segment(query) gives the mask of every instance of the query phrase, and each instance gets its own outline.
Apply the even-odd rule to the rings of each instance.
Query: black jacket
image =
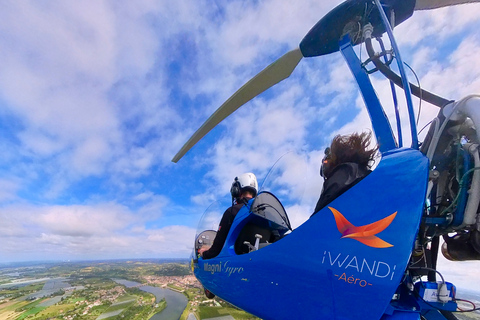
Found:
[[[202,255],[203,259],[210,259],[215,257],[219,254],[223,247],[228,234],[235,217],[239,210],[243,207],[244,203],[242,200],[239,204],[234,205],[226,210],[223,215],[220,223],[218,229],[216,236],[212,245],[210,249],[205,251]]]
[[[325,180],[321,194],[312,216],[361,180],[368,175],[371,171],[367,168],[351,162],[338,165],[334,168],[329,178]]]

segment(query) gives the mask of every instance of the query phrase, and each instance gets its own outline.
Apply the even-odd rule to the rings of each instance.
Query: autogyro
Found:
[[[381,154],[381,159],[374,171],[292,232],[285,209],[277,197],[268,192],[261,192],[237,213],[223,248],[217,257],[207,260],[195,256],[193,263],[195,276],[212,293],[253,314],[265,319],[454,319],[457,308],[455,286],[445,280],[436,269],[439,250],[450,260],[480,260],[480,218],[478,210],[480,199],[480,130],[480,96],[472,95],[453,102],[408,83],[401,57],[392,32],[392,25],[401,23],[410,17],[415,10],[429,9],[471,1],[440,0],[348,0],[333,9],[308,32],[297,49],[290,51],[265,69],[242,87],[217,110],[188,141],[174,158],[175,163],[210,130],[245,103],[277,83],[288,78],[303,57],[316,57],[340,51],[358,84],[368,112]],[[392,84],[392,93],[396,96],[394,84],[403,89],[409,118],[405,125],[396,111],[394,119],[388,119],[370,80],[370,75],[377,72],[384,75]],[[425,140],[419,142],[411,94],[439,107],[439,114],[432,120]],[[195,241],[195,250],[215,238],[215,230],[200,230]],[[352,47],[363,42],[369,55],[362,61]],[[386,33],[391,48],[386,50],[382,38]],[[402,136],[408,134],[411,146],[404,146]],[[376,40],[381,49],[378,53],[372,45]],[[391,121],[396,123],[397,135],[393,133]],[[399,75],[392,70],[396,63]],[[441,237],[445,241],[440,248]]]

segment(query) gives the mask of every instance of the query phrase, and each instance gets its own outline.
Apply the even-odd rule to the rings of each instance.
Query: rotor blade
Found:
[[[271,64],[259,73],[244,85],[237,91],[213,113],[210,117],[191,137],[174,157],[172,161],[176,163],[202,138],[212,129],[231,114],[244,104],[263,92],[276,84],[289,77],[302,58],[303,56],[299,48],[298,48],[287,53]]]
[[[480,0],[416,0],[414,11],[421,10],[425,10],[434,9],[442,7],[458,5],[459,4],[472,3],[476,3],[480,2]]]

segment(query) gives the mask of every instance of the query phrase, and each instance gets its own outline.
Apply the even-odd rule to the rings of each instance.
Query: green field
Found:
[[[30,309],[21,314],[22,315],[15,320],[22,320],[31,315],[36,314],[47,308],[45,307],[38,307],[38,306]]]
[[[136,300],[137,298],[137,297],[133,295],[130,295],[126,294],[128,295],[123,295],[116,300],[114,304],[122,303],[128,301],[132,300]]]
[[[134,296],[127,296],[130,298],[127,300],[118,301],[111,305],[110,306],[108,309],[106,309],[104,313],[108,313],[115,312],[119,310],[129,309],[128,308],[133,305],[134,305],[137,300],[138,299]]]
[[[34,318],[32,319],[47,318],[55,316],[53,315],[58,315],[62,313],[66,313],[75,309],[75,304],[63,304],[59,305],[54,305],[47,308],[42,311]]]
[[[181,291],[179,292],[183,291],[183,288],[181,288],[172,284],[169,284],[166,286],[176,291]]]
[[[236,319],[236,320],[240,320],[259,319],[259,318],[253,316],[241,310],[231,307],[215,307],[199,306],[197,314],[200,319],[205,319],[219,317],[223,316],[230,315]]]
[[[1,290],[1,295],[12,296],[13,299],[20,297],[25,296],[29,294],[34,293],[42,289],[45,283],[46,282],[41,282],[33,284],[22,287],[14,288],[6,288]]]

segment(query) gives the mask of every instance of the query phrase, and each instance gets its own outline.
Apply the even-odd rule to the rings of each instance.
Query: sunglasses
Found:
[[[331,151],[330,147],[327,147],[324,152],[324,157],[323,157],[320,169],[320,174],[323,178],[324,177],[325,167],[326,163],[327,165],[331,157]]]

